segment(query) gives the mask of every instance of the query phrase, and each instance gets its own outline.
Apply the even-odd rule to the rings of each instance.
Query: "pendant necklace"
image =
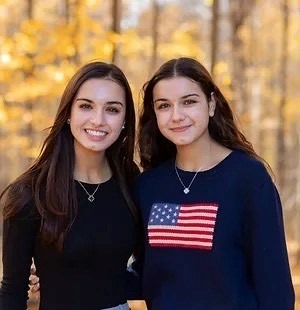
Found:
[[[188,186],[185,186],[185,185],[182,180],[178,172],[178,169],[176,165],[176,161],[175,159],[175,163],[174,165],[176,174],[178,178],[178,179],[182,185],[184,189],[183,190],[184,194],[188,194],[190,192],[190,188],[194,181],[197,175],[201,170],[204,166],[203,164],[195,173],[191,181]]]
[[[98,189],[101,183],[98,184],[96,188],[92,194],[89,193],[82,183],[78,180],[77,180],[78,182],[84,190],[88,196],[88,200],[91,202],[92,202],[96,199],[95,198],[94,196]]]

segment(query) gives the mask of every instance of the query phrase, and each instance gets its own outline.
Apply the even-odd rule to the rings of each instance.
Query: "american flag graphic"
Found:
[[[148,235],[150,245],[154,247],[169,247],[190,248],[210,250],[212,249],[213,241],[213,237],[217,214],[218,208],[218,204],[211,203],[191,204],[156,203],[152,205],[148,226]]]

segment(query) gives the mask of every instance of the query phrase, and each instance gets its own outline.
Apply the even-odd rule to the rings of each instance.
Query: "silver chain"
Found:
[[[195,173],[191,181],[188,186],[185,186],[185,185],[182,180],[180,176],[179,175],[178,170],[176,165],[176,161],[175,160],[174,165],[176,174],[178,178],[184,189],[183,190],[184,193],[187,194],[190,192],[190,188],[198,173],[200,172],[204,165],[199,168]]]
[[[91,194],[87,191],[83,184],[78,180],[77,180],[78,182],[84,190],[88,196],[88,200],[91,202],[92,202],[96,199],[95,198],[94,196],[98,189],[101,183],[99,183],[93,193]]]

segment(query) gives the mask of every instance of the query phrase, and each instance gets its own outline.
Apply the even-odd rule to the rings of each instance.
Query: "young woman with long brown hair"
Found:
[[[138,214],[130,195],[129,185],[138,172],[137,168],[133,160],[133,152],[135,129],[135,116],[132,95],[128,82],[122,71],[114,65],[96,61],[88,64],[78,70],[68,84],[62,96],[54,122],[49,134],[44,143],[40,155],[29,169],[7,187],[1,195],[4,219],[3,252],[3,278],[0,293],[0,309],[5,310],[26,310],[28,280],[32,258],[35,263],[40,280],[40,309],[47,310],[86,309],[90,310],[111,309],[128,309],[126,292],[127,280],[126,268],[128,259],[137,245]],[[58,282],[65,288],[61,291],[56,289]]]
[[[237,127],[229,104],[213,81],[206,69],[196,60],[188,58],[181,58],[171,60],[163,64],[144,87],[143,108],[139,124],[139,147],[142,167],[147,170],[138,177],[136,196],[143,217],[145,234],[145,255],[143,267],[143,289],[149,310],[181,309],[238,310],[290,310],[294,309],[294,295],[285,242],[281,203],[275,186],[266,168],[266,164],[255,152],[251,144]]]

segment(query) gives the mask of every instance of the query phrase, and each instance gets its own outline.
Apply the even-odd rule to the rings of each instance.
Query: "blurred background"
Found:
[[[22,172],[37,155],[46,133],[44,129],[51,125],[63,90],[68,80],[81,65],[95,59],[113,62],[122,68],[131,83],[138,111],[141,87],[159,65],[172,57],[187,56],[196,58],[208,68],[222,91],[230,101],[238,116],[242,130],[254,145],[257,152],[268,161],[274,172],[283,203],[287,242],[297,296],[300,301],[300,110],[299,106],[300,96],[300,0],[106,0],[0,0],[0,190]],[[132,304],[132,309],[145,309],[139,302]],[[33,305],[38,300],[34,296]]]

